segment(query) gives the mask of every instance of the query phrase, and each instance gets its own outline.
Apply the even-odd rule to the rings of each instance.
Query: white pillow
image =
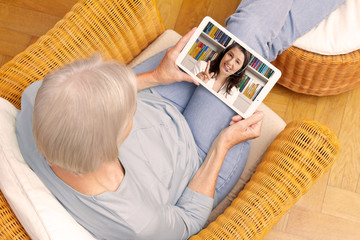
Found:
[[[316,27],[295,41],[294,46],[312,52],[325,55],[332,55],[345,54],[360,49],[360,0],[346,0],[346,2],[333,12]]]
[[[82,226],[78,224],[49,191],[33,171],[29,167],[23,158],[18,145],[15,129],[15,121],[18,111],[11,103],[0,97],[0,187],[9,204],[23,226],[32,239],[95,239]]]

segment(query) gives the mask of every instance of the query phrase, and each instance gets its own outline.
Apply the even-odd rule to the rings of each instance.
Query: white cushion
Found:
[[[316,27],[295,41],[294,46],[311,52],[326,55],[332,55],[345,54],[360,49],[360,0],[347,0],[346,2],[333,12]]]
[[[0,97],[0,187],[9,204],[23,226],[32,239],[94,239],[83,227],[79,225],[63,207],[49,191],[33,171],[28,167],[21,154],[18,144],[15,129],[15,121],[18,111],[11,103]]]

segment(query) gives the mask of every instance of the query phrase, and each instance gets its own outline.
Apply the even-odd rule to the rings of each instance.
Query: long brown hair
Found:
[[[211,60],[209,72],[214,72],[215,77],[219,72],[221,70],[219,69],[220,63],[222,59],[228,51],[235,47],[236,47],[243,52],[244,56],[245,56],[244,61],[242,66],[238,71],[231,75],[226,79],[225,85],[226,93],[230,94],[231,89],[235,86],[237,87],[240,83],[240,82],[243,78],[245,73],[245,70],[249,63],[251,58],[251,54],[243,47],[239,44],[235,42],[234,42],[225,49],[212,61]]]

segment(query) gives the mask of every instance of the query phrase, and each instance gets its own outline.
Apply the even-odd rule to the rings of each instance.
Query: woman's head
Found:
[[[116,160],[118,153],[118,146],[129,128],[136,106],[136,78],[132,71],[114,61],[103,61],[99,53],[88,59],[79,60],[66,66],[59,70],[49,74],[45,78],[37,94],[34,107],[33,124],[34,137],[39,151],[47,160],[50,165],[57,165],[66,170],[81,174],[95,172],[104,162]]]
[[[235,42],[230,45],[224,50],[211,62],[210,67],[210,72],[214,72],[216,76],[220,74],[227,77],[227,80],[225,84],[227,94],[230,93],[231,88],[238,85],[244,76],[246,68],[250,61],[251,55],[245,48]]]

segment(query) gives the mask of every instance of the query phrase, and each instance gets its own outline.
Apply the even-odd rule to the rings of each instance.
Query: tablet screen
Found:
[[[255,112],[257,108],[281,76],[281,72],[270,63],[215,21],[209,17],[205,17],[195,32],[182,51],[177,60],[177,65],[184,71],[192,76],[206,88],[240,115],[245,118],[249,116]]]

